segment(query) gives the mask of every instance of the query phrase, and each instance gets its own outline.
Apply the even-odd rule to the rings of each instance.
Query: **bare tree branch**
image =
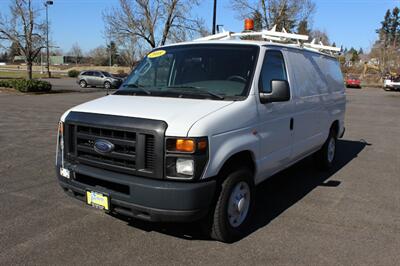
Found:
[[[7,18],[0,15],[0,39],[5,40],[13,44],[18,48],[20,53],[24,56],[27,67],[27,72],[28,79],[32,79],[32,68],[33,62],[44,47],[45,40],[44,37],[45,34],[44,29],[45,28],[43,23],[37,23],[38,15],[37,11],[32,7],[32,0],[13,0],[10,6],[10,18]]]
[[[262,28],[266,28],[268,29],[274,25],[277,25],[277,29],[280,30],[284,27],[288,30],[293,30],[295,26],[297,26],[300,21],[305,20],[309,22],[315,10],[315,3],[311,0],[232,0],[232,7],[240,19],[249,18],[253,18],[256,13],[261,15]]]
[[[171,42],[185,40],[196,35],[201,35],[205,33],[204,21],[189,16],[190,12],[193,7],[198,5],[198,0],[119,0],[119,7],[103,13],[103,18],[107,26],[108,36],[118,41],[118,45],[123,45],[124,41],[129,43],[133,40],[137,43],[136,48],[145,46],[145,49],[152,48]]]

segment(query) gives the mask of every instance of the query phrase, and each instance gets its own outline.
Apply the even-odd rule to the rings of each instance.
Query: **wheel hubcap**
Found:
[[[331,138],[328,145],[328,161],[331,162],[333,161],[335,154],[335,142],[334,138]]]
[[[228,216],[229,222],[232,227],[237,227],[241,225],[246,218],[249,210],[250,202],[250,189],[247,183],[242,181],[237,184],[232,191],[229,199],[228,212]]]

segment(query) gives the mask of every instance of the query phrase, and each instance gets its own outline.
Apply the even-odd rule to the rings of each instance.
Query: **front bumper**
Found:
[[[111,82],[112,86],[118,86],[118,87],[122,84],[122,80],[112,80]]]
[[[84,165],[71,165],[67,164],[63,166],[71,171],[71,177],[68,179],[60,175],[60,168],[58,165],[56,170],[58,179],[61,186],[69,195],[86,202],[86,191],[95,191],[109,195],[112,212],[148,221],[177,222],[187,222],[196,220],[202,218],[208,211],[213,201],[216,189],[216,180],[211,180],[204,182],[191,183],[152,179],[117,173]]]

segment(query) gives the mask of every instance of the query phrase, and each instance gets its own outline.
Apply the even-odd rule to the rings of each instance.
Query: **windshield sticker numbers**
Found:
[[[166,54],[166,51],[164,50],[158,50],[153,52],[152,52],[147,55],[148,58],[155,58],[160,57]]]

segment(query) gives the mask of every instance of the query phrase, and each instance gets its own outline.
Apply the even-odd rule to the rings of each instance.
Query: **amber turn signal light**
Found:
[[[178,139],[177,138],[175,147],[176,151],[187,152],[194,152],[196,147],[195,145],[195,141],[191,139]]]
[[[207,148],[207,142],[204,138],[203,140],[201,140],[197,143],[197,147],[199,151],[205,151]]]

